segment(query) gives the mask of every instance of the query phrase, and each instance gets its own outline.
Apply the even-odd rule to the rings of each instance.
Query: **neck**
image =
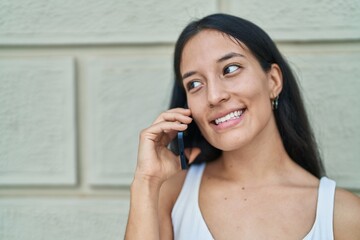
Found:
[[[268,133],[261,133],[249,144],[241,148],[234,151],[229,151],[223,152],[219,162],[224,178],[235,181],[247,182],[255,185],[271,181],[275,181],[281,179],[285,172],[290,169],[290,167],[295,165],[288,155],[284,147],[279,133],[276,127],[273,127]]]

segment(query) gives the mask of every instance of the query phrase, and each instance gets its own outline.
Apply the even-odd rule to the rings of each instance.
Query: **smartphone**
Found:
[[[177,136],[178,140],[178,144],[179,152],[181,167],[182,170],[188,169],[189,166],[189,162],[185,155],[184,150],[184,132],[180,131],[182,132],[178,132]]]

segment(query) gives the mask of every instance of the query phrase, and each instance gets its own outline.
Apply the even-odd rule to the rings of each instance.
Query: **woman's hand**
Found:
[[[160,239],[159,212],[158,208],[159,204],[160,190],[162,183],[177,172],[181,171],[179,157],[172,153],[167,147],[171,140],[176,136],[178,131],[183,131],[187,129],[187,125],[192,122],[191,113],[189,109],[178,108],[167,111],[161,114],[152,125],[141,132],[138,153],[137,165],[134,180],[131,186],[131,194],[130,209],[125,239]]]
[[[152,125],[141,132],[138,153],[137,167],[135,174],[135,178],[141,178],[152,181],[156,181],[160,185],[171,176],[180,171],[181,167],[180,168],[179,156],[177,156],[170,151],[167,146],[176,135],[178,131],[185,131],[192,120],[190,116],[191,112],[190,109],[176,108],[167,111],[159,115]],[[195,159],[193,158],[188,160],[191,161]]]

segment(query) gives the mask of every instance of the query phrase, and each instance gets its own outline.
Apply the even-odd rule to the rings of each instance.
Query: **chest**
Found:
[[[286,187],[272,186],[257,188],[248,188],[240,186],[226,186],[219,185],[208,188],[205,183],[200,189],[199,194],[199,205],[200,211],[209,230],[215,239],[219,240],[224,239],[231,239],[235,236],[241,236],[241,239],[303,239],[310,230],[315,220],[316,210],[317,194],[316,189],[307,189]]]

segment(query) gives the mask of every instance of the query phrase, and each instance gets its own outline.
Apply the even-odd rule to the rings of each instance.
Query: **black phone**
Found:
[[[178,146],[180,159],[181,167],[182,170],[188,169],[189,165],[189,162],[185,155],[184,150],[184,141],[185,133],[181,131],[182,132],[178,132],[177,136],[178,140]]]

